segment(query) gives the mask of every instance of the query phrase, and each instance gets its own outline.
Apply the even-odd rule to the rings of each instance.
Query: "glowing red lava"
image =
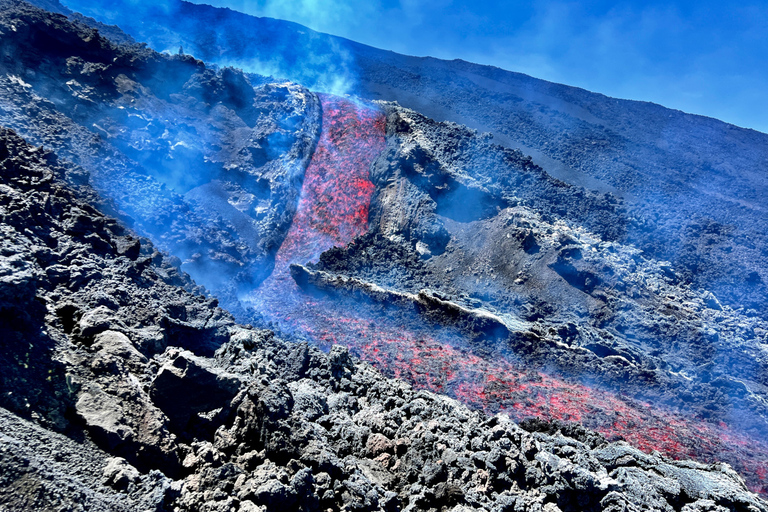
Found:
[[[493,413],[503,411],[516,419],[535,417],[579,422],[609,436],[620,436],[636,447],[646,451],[657,450],[673,458],[692,458],[707,462],[724,459],[746,478],[752,490],[768,495],[768,446],[724,424],[714,424],[655,408],[648,404],[530,370],[502,359],[488,361],[473,354],[461,343],[461,337],[449,330],[425,326],[423,331],[413,327],[418,321],[406,323],[387,313],[386,308],[309,295],[302,292],[289,275],[289,263],[306,263],[334,245],[345,246],[367,230],[368,210],[374,187],[369,178],[369,166],[385,147],[385,117],[375,108],[330,95],[322,95],[323,119],[319,142],[305,176],[302,194],[292,226],[277,255],[274,273],[249,297],[249,302],[280,331],[292,333],[325,348],[333,344],[345,345],[361,358],[370,362],[386,374],[404,379],[417,387],[448,394],[471,406]]]
[[[369,166],[384,148],[385,142],[384,136],[385,118],[381,113],[332,96],[321,96],[323,115],[320,139],[305,174],[301,198],[290,230],[276,257],[276,270],[285,272],[288,264],[316,259],[320,253],[334,246],[344,246],[356,237],[366,232],[368,225],[368,210],[374,186],[369,179]]]

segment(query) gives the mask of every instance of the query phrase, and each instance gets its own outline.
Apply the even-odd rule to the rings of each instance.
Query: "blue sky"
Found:
[[[768,0],[733,3],[706,0],[667,2],[574,2],[551,0],[533,2],[466,0],[192,0],[259,15],[291,20],[318,30],[409,55],[428,55],[449,59],[457,58],[499,67],[617,97],[649,101],[693,113],[715,117],[737,125],[768,132]]]

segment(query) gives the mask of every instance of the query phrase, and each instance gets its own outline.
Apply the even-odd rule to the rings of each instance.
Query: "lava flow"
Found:
[[[311,161],[305,172],[302,192],[292,224],[277,254],[273,273],[248,299],[264,317],[282,329],[294,331],[294,326],[290,319],[304,309],[305,299],[288,272],[289,264],[314,260],[324,251],[334,246],[344,246],[356,237],[366,232],[368,225],[368,210],[374,187],[369,178],[369,166],[384,148],[385,119],[382,113],[335,96],[319,95],[323,113],[320,137]]]
[[[291,277],[288,268],[291,263],[306,263],[333,246],[345,246],[367,230],[369,206],[374,187],[369,178],[369,166],[385,147],[385,117],[374,108],[329,95],[322,95],[323,120],[317,148],[306,171],[302,193],[292,226],[276,257],[275,271],[247,300],[278,330],[304,338],[326,349],[333,344],[345,345],[355,354],[377,366],[385,374],[401,378],[418,387],[452,396],[471,406],[492,413],[503,411],[518,420],[531,417],[579,422],[612,438],[619,436],[644,451],[657,450],[673,458],[691,458],[706,462],[727,461],[747,480],[752,490],[768,495],[768,446],[723,424],[713,424],[656,408],[651,405],[524,368],[504,359],[487,360],[473,354],[462,341],[461,335],[449,328],[435,328],[401,311],[393,312],[383,305],[361,304],[350,300],[309,295],[301,291]]]

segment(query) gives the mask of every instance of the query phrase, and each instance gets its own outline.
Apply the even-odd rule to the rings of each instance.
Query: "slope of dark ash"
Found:
[[[524,430],[502,415],[489,418],[454,401],[385,378],[338,346],[325,354],[305,344],[286,344],[267,331],[240,326],[211,300],[196,294],[195,285],[150,244],[92,208],[96,197],[83,170],[59,160],[54,154],[30,146],[5,128],[0,133],[0,219],[3,241],[0,257],[0,326],[5,340],[1,395],[0,504],[7,509],[104,510],[454,510],[614,510],[759,511],[768,509],[728,466],[671,461],[658,454],[647,455],[623,443],[609,443],[592,432],[559,424],[529,423]]]
[[[495,141],[533,156],[534,161],[553,175],[569,183],[612,192],[625,199],[634,222],[624,230],[622,241],[633,243],[657,259],[671,261],[680,277],[696,287],[712,290],[723,303],[765,315],[768,292],[768,254],[765,169],[768,158],[768,135],[700,116],[690,115],[649,103],[617,99],[495,68],[464,62],[404,56],[313,31],[289,22],[250,16],[238,12],[175,0],[151,7],[134,19],[120,18],[120,2],[107,9],[93,0],[68,0],[67,5],[112,23],[119,21],[123,30],[159,49],[176,48],[181,41],[186,49],[205,61],[248,66],[324,90],[344,81],[351,92],[370,99],[393,100],[435,119],[454,121],[494,135]]]

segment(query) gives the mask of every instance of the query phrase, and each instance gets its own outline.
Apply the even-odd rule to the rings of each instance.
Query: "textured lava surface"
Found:
[[[656,450],[674,459],[691,458],[706,462],[727,461],[746,479],[751,490],[768,494],[768,445],[725,425],[703,422],[626,397],[523,367],[508,358],[485,358],[472,354],[456,331],[424,324],[418,317],[394,308],[305,293],[295,284],[288,271],[289,264],[316,260],[322,252],[334,246],[345,246],[367,230],[369,204],[374,188],[368,177],[370,164],[384,148],[385,117],[374,108],[325,94],[321,98],[323,112],[322,131],[315,153],[307,169],[296,217],[277,256],[274,273],[247,299],[276,330],[309,341],[326,349],[333,344],[344,345],[388,375],[404,379],[417,387],[446,394],[489,413],[505,412],[517,420],[533,417],[578,422],[611,438],[622,437],[631,444],[647,452]]]
[[[377,110],[332,95],[320,95],[323,115],[320,137],[311,161],[306,170],[297,211],[287,235],[277,254],[274,272],[247,300],[270,322],[278,329],[288,332],[307,332],[308,326],[323,323],[322,318],[316,318],[310,303],[293,281],[288,271],[290,263],[315,261],[322,252],[334,246],[344,246],[368,229],[368,210],[374,187],[369,178],[369,166],[385,147],[385,116]],[[307,320],[302,320],[301,315],[310,314]]]
[[[277,256],[279,271],[285,271],[288,263],[316,258],[323,251],[336,245],[344,245],[367,230],[368,222],[368,210],[374,187],[368,176],[368,168],[385,146],[384,134],[385,120],[382,114],[374,110],[337,97],[322,95],[321,99],[323,114],[321,136],[311,162],[306,171],[300,202],[289,233]]]

